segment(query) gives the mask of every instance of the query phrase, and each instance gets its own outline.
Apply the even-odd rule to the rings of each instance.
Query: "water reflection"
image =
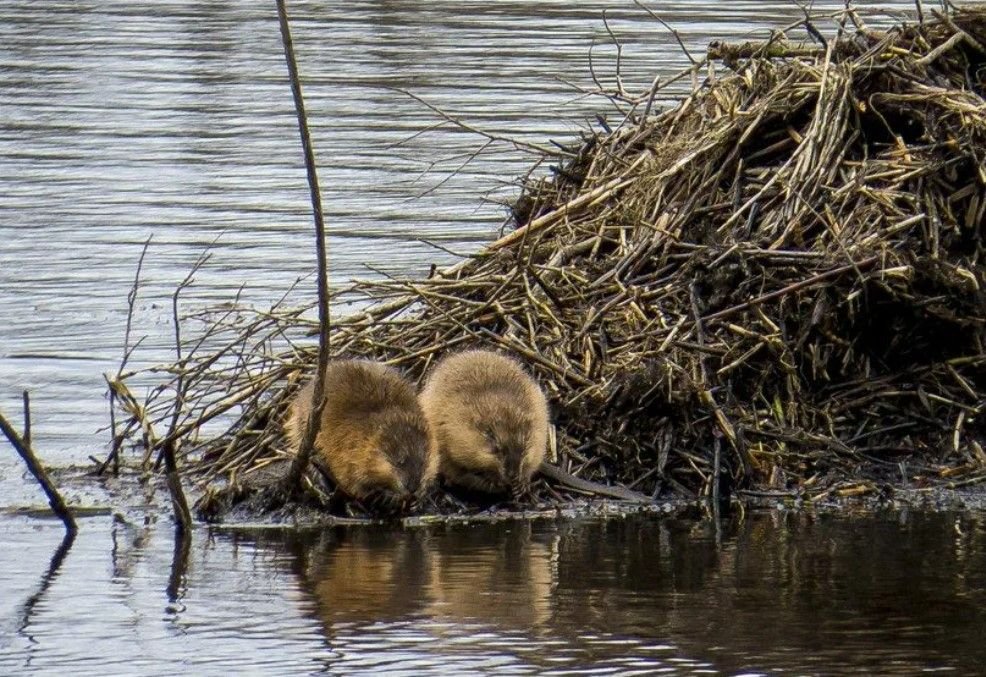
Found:
[[[34,644],[38,643],[31,635],[30,627],[34,609],[44,598],[49,589],[58,576],[66,557],[71,549],[77,534],[77,530],[68,530],[54,552],[36,590],[25,601],[21,607],[20,612],[21,619],[18,625],[18,632]]]
[[[182,609],[181,600],[184,596],[186,591],[186,571],[188,567],[189,556],[191,551],[192,535],[191,530],[176,529],[174,537],[174,548],[171,569],[166,590],[166,594],[169,604],[168,610],[174,613],[179,613]]]
[[[420,610],[426,599],[431,575],[431,559],[424,533],[405,533],[396,540],[391,533],[369,529],[350,532],[343,530],[331,532],[313,547],[300,578],[302,586],[310,592],[328,632],[338,623],[367,623],[391,621],[413,615]]]
[[[642,517],[616,522],[549,522],[424,528],[404,531],[387,528],[193,533],[191,542],[176,540],[170,527],[87,518],[73,544],[62,541],[61,525],[51,520],[39,529],[27,521],[0,517],[0,586],[17,594],[0,596],[0,674],[55,674],[158,673],[228,674],[234,672],[359,674],[386,671],[413,674],[550,674],[743,672],[910,674],[934,668],[975,675],[986,660],[986,516],[898,512],[843,517],[771,512],[723,522],[719,544],[711,522],[679,518]]]
[[[422,616],[508,628],[529,629],[550,622],[550,598],[555,579],[552,555],[553,538],[535,537],[531,525],[523,524],[490,533],[483,529],[454,529],[437,534],[424,530],[397,532],[376,529],[338,530],[326,533],[315,543],[300,546],[307,560],[300,569],[303,586],[309,590],[328,629],[338,623],[373,623]]]
[[[530,524],[521,523],[495,530],[495,538],[490,538],[483,528],[454,529],[444,533],[436,543],[427,615],[459,622],[484,623],[502,629],[539,629],[552,623],[551,597],[557,580],[557,534],[539,532]]]
[[[293,570],[344,670],[385,666],[366,654],[374,647],[414,645],[399,667],[434,668],[435,662],[498,658],[513,670],[643,668],[713,666],[722,671],[829,671],[842,665],[873,672],[905,674],[934,667],[966,671],[986,661],[980,635],[986,628],[986,525],[981,517],[902,513],[888,516],[851,518],[804,514],[767,513],[724,523],[719,546],[710,522],[646,518],[604,523],[519,524],[406,531],[340,530],[304,537],[263,535],[263,549],[290,551]]]

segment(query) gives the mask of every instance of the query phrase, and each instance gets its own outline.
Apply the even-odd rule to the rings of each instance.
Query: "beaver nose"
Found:
[[[522,461],[519,454],[509,452],[506,456],[503,467],[503,476],[513,484],[517,483],[521,479],[522,475],[521,469]]]
[[[389,489],[379,489],[368,496],[364,502],[364,504],[371,512],[383,515],[391,515],[400,513],[405,509],[406,501],[404,495]]]

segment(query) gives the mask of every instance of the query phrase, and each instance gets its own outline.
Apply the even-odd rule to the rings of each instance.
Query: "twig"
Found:
[[[685,55],[694,67],[698,62],[692,56],[677,30],[673,28],[668,24],[658,15],[654,11],[647,7],[639,0],[634,0],[634,4],[643,10],[660,23],[671,33],[679,45]]]
[[[966,37],[964,33],[955,33],[943,43],[930,51],[924,56],[916,60],[916,64],[923,66],[927,66],[936,60],[946,52],[952,49],[961,42],[966,41]]]
[[[745,302],[710,314],[702,318],[703,322],[714,321],[776,299],[813,285],[832,277],[836,277],[850,271],[863,271],[880,261],[881,256],[877,255],[853,263],[835,268],[786,286],[781,289],[756,297]]]
[[[23,410],[23,423],[24,427],[23,440],[26,447],[30,448],[32,435],[31,428],[30,396],[29,391],[25,389],[22,394]]]
[[[179,603],[184,595],[185,580],[191,544],[191,536],[189,532],[176,529],[172,561],[166,593],[170,605]]]
[[[484,137],[492,141],[507,143],[517,149],[535,153],[544,156],[571,156],[571,154],[553,147],[522,141],[478,128],[450,114],[419,96],[407,90],[397,87],[388,87],[393,90],[411,98],[420,103],[450,122],[464,130]]]
[[[175,387],[176,392],[172,416],[165,442],[161,447],[165,465],[167,483],[175,517],[177,530],[180,534],[190,532],[192,525],[192,518],[182,486],[176,455],[178,439],[174,434],[181,415],[185,408],[186,393],[185,374],[182,353],[181,325],[179,313],[179,298],[182,291],[191,285],[198,270],[207,262],[211,255],[206,250],[198,258],[192,268],[175,290],[172,296],[172,316],[174,324],[176,357],[179,370]]]
[[[128,310],[125,328],[123,352],[123,357],[117,371],[117,379],[120,378],[131,356],[134,347],[130,347],[130,339],[135,305],[139,287],[141,273],[144,260],[153,236],[150,234],[144,243],[139,256],[132,285],[127,297]]]
[[[140,345],[142,338],[134,346],[130,346],[130,339],[135,306],[143,263],[153,236],[151,234],[145,241],[138,259],[133,282],[127,297],[128,309],[124,336],[123,355],[114,380],[118,383],[122,379],[124,371],[133,351]],[[116,424],[116,409],[117,397],[116,390],[110,385],[109,392],[109,402],[111,422],[111,450],[105,461],[96,470],[96,475],[103,475],[110,463],[113,463],[114,475],[119,475],[120,452],[124,439],[124,433],[118,432]],[[104,378],[109,385],[111,380],[109,376],[104,373]]]

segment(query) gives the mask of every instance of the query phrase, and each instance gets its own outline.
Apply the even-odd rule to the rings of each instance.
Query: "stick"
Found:
[[[124,339],[123,356],[114,380],[121,381],[126,366],[132,353],[141,342],[140,340],[131,348],[130,341],[135,304],[139,288],[141,270],[152,236],[148,236],[145,241],[138,260],[133,283],[127,297],[128,308]],[[113,463],[114,475],[119,475],[119,456],[125,435],[117,433],[115,413],[117,397],[116,390],[110,386],[109,393],[109,402],[111,422],[111,450],[109,455],[106,459],[96,470],[96,475],[102,475],[110,464]],[[104,373],[104,378],[109,384],[110,380]]]
[[[389,88],[422,104],[449,122],[467,131],[484,137],[493,142],[499,141],[510,144],[518,150],[526,151],[549,157],[561,155],[571,156],[571,154],[554,148],[522,141],[480,129],[459,119],[410,91],[395,87]],[[279,6],[282,0],[278,0]]]
[[[328,364],[330,345],[329,334],[330,324],[327,263],[325,230],[315,158],[307,121],[301,84],[294,52],[285,0],[277,0],[278,16],[283,47],[288,68],[303,149],[314,217],[318,281],[319,350],[313,397],[313,405],[298,454],[293,461],[287,476],[285,487],[290,492],[300,491],[302,478],[310,460],[324,404],[324,373]]]
[[[192,525],[192,518],[182,486],[176,458],[177,437],[173,434],[185,405],[185,365],[183,365],[181,330],[178,301],[181,291],[192,284],[194,275],[209,258],[208,253],[203,252],[184,279],[177,287],[172,297],[172,312],[175,331],[176,363],[179,370],[175,386],[176,397],[167,440],[162,447],[165,464],[167,484],[175,517],[177,530],[181,534],[189,533]]]
[[[543,462],[539,468],[540,474],[567,487],[586,493],[613,498],[620,500],[638,503],[654,503],[652,499],[646,495],[620,486],[605,485],[576,477],[547,462]]]
[[[16,431],[0,412],[0,428],[15,449],[26,463],[30,471],[39,483],[47,496],[51,508],[64,524],[67,531],[73,534],[77,529],[77,525],[73,516],[57,489],[51,481],[45,469],[35,455],[32,449]]]
[[[192,523],[192,518],[181,483],[180,476],[177,466],[174,441],[170,441],[164,447],[164,455],[167,484],[172,503],[173,510],[175,515],[177,532],[184,534],[190,531]]]
[[[722,421],[724,417],[713,396],[707,361],[707,357],[704,353],[699,355],[699,366],[702,380],[701,387],[703,399],[711,404],[718,420]],[[696,340],[699,346],[703,347],[705,343],[705,335],[698,303],[698,296],[697,281],[693,278],[690,285],[690,298],[694,321]],[[718,503],[718,477],[720,470],[720,444],[717,436],[714,441],[714,451],[711,493],[714,505]]]
[[[605,199],[621,189],[631,184],[635,180],[621,175],[601,186],[586,193],[580,195],[569,202],[554,210],[515,230],[487,246],[486,251],[492,252],[512,244],[528,234],[555,222],[571,212],[577,210],[598,199]],[[647,156],[642,154],[638,161]],[[640,163],[635,161],[634,167]]]
[[[760,296],[743,303],[713,313],[701,318],[702,323],[720,319],[727,316],[799,290],[821,281],[855,269],[860,271],[868,268],[879,261],[881,257],[876,255],[858,262],[832,269],[777,290]]]
[[[767,42],[748,42],[740,44],[736,44],[719,41],[712,41],[708,47],[707,58],[711,60],[737,61],[756,57],[773,58],[819,58],[825,55],[825,49],[814,46],[791,45],[787,43]]]
[[[933,62],[946,52],[952,49],[959,43],[965,40],[965,33],[955,33],[943,43],[930,51],[924,56],[916,60],[915,64],[926,66]]]
[[[29,391],[25,389],[22,394],[23,406],[23,413],[24,429],[23,440],[26,447],[31,448],[31,425],[30,402],[30,398]]]
[[[166,590],[166,594],[170,604],[177,604],[185,594],[186,575],[191,542],[191,538],[188,532],[176,531],[171,569]]]

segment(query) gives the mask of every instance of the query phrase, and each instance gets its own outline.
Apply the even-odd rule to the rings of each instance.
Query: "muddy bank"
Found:
[[[762,510],[801,513],[867,514],[903,510],[927,512],[969,511],[986,513],[986,487],[916,489],[888,485],[868,495],[832,496],[818,500],[788,492],[764,490],[738,490],[729,504],[721,505],[718,515],[709,501],[689,498],[665,499],[649,504],[630,503],[609,499],[573,498],[563,501],[533,501],[521,507],[491,504],[485,507],[475,506],[455,512],[422,511],[399,518],[386,519],[355,513],[347,515],[334,514],[315,504],[292,502],[273,508],[265,499],[264,487],[271,490],[282,476],[271,474],[266,479],[275,481],[255,486],[247,499],[217,506],[214,513],[202,515],[212,528],[238,529],[291,527],[314,528],[384,524],[413,528],[439,524],[493,524],[505,521],[548,521],[578,519],[620,519],[636,515],[669,516],[684,518],[719,518],[740,517],[747,512]],[[123,477],[94,480],[92,468],[79,466],[54,470],[53,476],[78,520],[83,524],[89,518],[111,515],[127,524],[148,524],[168,519],[171,509],[167,486],[160,478],[140,482],[136,473],[125,473]],[[4,509],[3,514],[29,516],[33,518],[57,520],[39,494],[38,499]],[[201,494],[193,491],[188,498],[200,502]]]

